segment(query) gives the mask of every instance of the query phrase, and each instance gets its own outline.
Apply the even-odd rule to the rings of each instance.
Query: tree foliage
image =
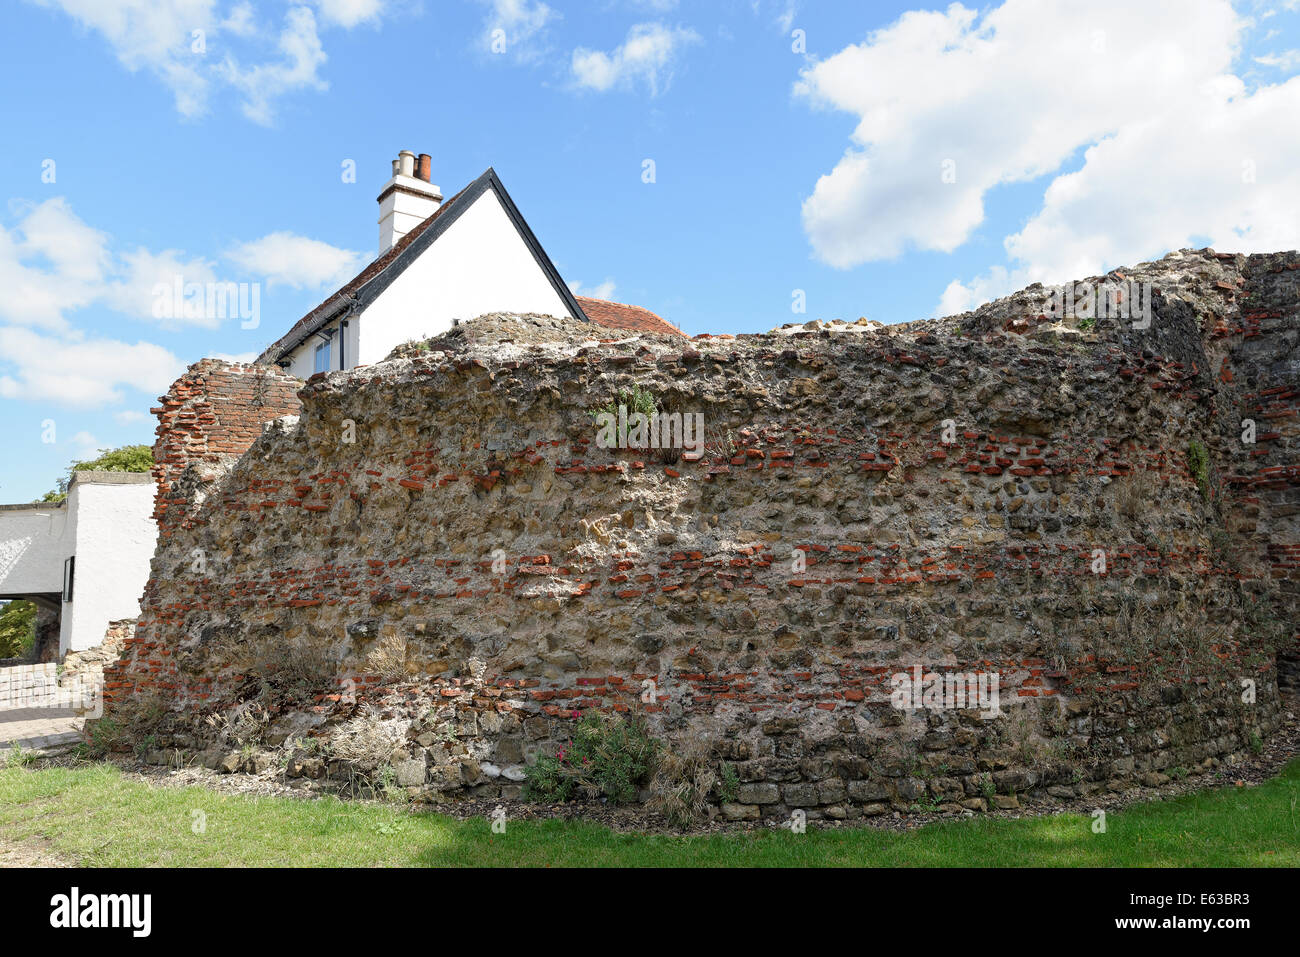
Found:
[[[58,480],[58,487],[46,493],[39,501],[44,502],[55,503],[65,501],[73,472],[85,470],[125,472],[149,472],[153,464],[152,448],[145,445],[130,445],[111,450],[101,450],[98,456],[92,459],[81,461],[75,461],[69,465],[66,476]]]
[[[37,613],[37,606],[32,602],[21,600],[13,600],[4,605],[0,610],[0,658],[23,658],[30,650],[35,640],[35,629]]]

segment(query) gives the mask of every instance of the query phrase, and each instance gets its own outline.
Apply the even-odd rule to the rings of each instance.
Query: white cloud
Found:
[[[1123,0],[1072,0],[1046,5],[1029,0],[1011,0],[983,15],[955,3],[944,12],[913,12],[804,71],[795,91],[816,105],[852,113],[860,119],[851,144],[832,171],[821,177],[803,207],[804,226],[818,259],[840,268],[896,257],[909,248],[949,252],[964,243],[984,220],[985,195],[997,185],[1031,180],[1059,169],[1079,148],[1133,135],[1164,118],[1167,132],[1192,121],[1217,99],[1216,84],[1234,62],[1243,25],[1228,0],[1188,0],[1177,5],[1134,5]],[[1129,218],[1155,219],[1142,210],[1151,192],[1170,193],[1174,185],[1154,178],[1139,166],[1126,192]],[[1146,141],[1153,151],[1144,167],[1176,165],[1192,158],[1157,142]],[[1056,258],[1081,261],[1081,241],[1075,238]],[[1195,210],[1206,190],[1184,197]],[[945,163],[956,179],[944,182]]]
[[[485,48],[494,53],[505,53],[517,60],[534,60],[543,53],[542,37],[548,24],[559,18],[559,14],[541,0],[478,0],[490,8],[484,22],[482,41]]]
[[[214,265],[201,257],[186,258],[177,250],[166,250],[155,254],[143,248],[121,254],[117,278],[105,285],[102,298],[105,304],[124,315],[156,322],[163,328],[174,329],[187,326],[214,329],[222,325],[223,317],[216,314],[187,314],[171,305],[175,297],[172,291],[179,284],[182,289],[190,283],[214,283],[219,281]],[[168,298],[168,307],[161,318],[155,315],[155,303],[161,293]]]
[[[84,28],[102,34],[123,66],[131,72],[146,70],[158,76],[172,90],[178,111],[187,117],[203,113],[209,86],[202,58],[193,52],[193,30],[203,31],[205,37],[216,33],[215,0],[33,0],[40,5],[59,8]]]
[[[109,264],[106,235],[88,226],[77,217],[61,196],[39,204],[17,203],[11,204],[23,217],[12,231],[0,226],[0,287],[6,291],[0,298],[0,320],[61,331],[67,328],[65,312],[88,305],[100,295]]]
[[[750,6],[753,14],[757,16],[770,17],[775,26],[782,32],[788,34],[792,29],[798,10],[798,0],[751,0]]]
[[[777,18],[777,23],[783,33],[789,33],[793,26],[794,21],[798,11],[798,4],[792,0],[788,0]]]
[[[155,287],[161,283],[171,288],[178,276],[185,282],[211,282],[217,279],[213,265],[202,258],[187,258],[173,249],[154,254],[143,248],[113,256],[109,248],[110,237],[80,220],[63,197],[54,197],[39,204],[13,203],[23,216],[12,231],[0,226],[0,285],[8,294],[0,298],[0,321],[78,336],[70,327],[65,314],[97,303],[134,318],[155,321],[153,308]],[[220,324],[219,317],[166,320],[163,326],[196,325],[214,328]]]
[[[1291,71],[1300,66],[1300,49],[1292,49],[1256,57],[1254,61],[1262,65],[1272,67],[1286,71]]]
[[[324,91],[329,85],[317,75],[319,70],[327,60],[317,30],[315,17],[310,8],[294,6],[286,15],[286,24],[280,36],[279,48],[284,58],[279,62],[259,64],[248,68],[242,68],[232,56],[227,56],[218,71],[229,83],[244,94],[243,113],[251,120],[261,125],[270,125],[274,118],[274,101],[290,92],[306,89]]]
[[[237,363],[252,364],[257,358],[259,353],[255,351],[234,354],[219,352],[210,353],[207,357],[233,363]]]
[[[132,409],[126,409],[114,413],[113,418],[118,424],[127,425],[146,421],[150,418],[145,413]]]
[[[350,29],[364,22],[374,22],[378,20],[384,8],[384,0],[317,0],[317,5],[323,22]]]
[[[263,38],[272,32],[258,21],[257,11],[248,0],[240,0],[226,7],[215,0],[28,0],[41,6],[61,10],[85,30],[101,35],[126,70],[150,72],[172,92],[178,112],[188,118],[204,115],[214,89],[230,86],[243,95],[242,111],[253,121],[268,125],[273,119],[276,100],[291,92],[325,89],[327,85],[317,74],[327,58],[318,35],[316,16],[306,0],[290,5],[274,52],[267,49]],[[314,0],[323,25],[351,29],[363,23],[376,23],[385,9],[385,0]]]
[[[74,448],[73,460],[87,460],[97,457],[101,448],[105,448],[93,434],[83,430],[75,433],[69,441]]]
[[[114,254],[110,248],[111,237],[81,221],[62,196],[38,204],[12,203],[22,217],[12,230],[0,226],[0,286],[8,293],[0,298],[0,322],[41,328],[76,338],[81,334],[70,328],[66,314],[98,303],[131,318],[146,320],[168,329],[195,327],[214,329],[235,318],[230,308],[187,312],[182,304],[187,286],[250,281],[243,276],[260,277],[270,287],[282,284],[296,289],[343,283],[361,267],[363,255],[289,232],[277,232],[253,241],[237,244],[226,255],[227,261],[245,272],[240,277],[221,276],[214,262],[175,250],[151,251],[142,247]],[[183,295],[172,294],[179,286]]]
[[[233,7],[225,20],[220,23],[221,30],[243,38],[253,35],[256,31],[255,11],[250,2],[240,2]]]
[[[225,254],[225,258],[252,274],[265,278],[269,287],[281,284],[297,289],[341,284],[352,277],[363,263],[362,253],[338,248],[324,242],[282,231],[238,245]]]
[[[975,305],[1035,281],[1058,282],[1102,273],[1111,268],[1157,257],[1172,249],[1208,245],[1228,252],[1267,252],[1300,248],[1300,227],[1294,211],[1300,207],[1300,170],[1292,160],[1300,154],[1300,127],[1288,120],[1300,114],[1300,77],[1248,93],[1239,79],[1226,77],[1205,92],[1194,115],[1173,112],[1127,128],[1088,149],[1082,169],[1056,178],[1047,189],[1040,210],[1003,243],[1015,269],[1001,280],[993,273],[956,286],[968,290],[966,301]]]
[[[580,279],[569,283],[570,290],[573,294],[591,298],[609,300],[613,295],[617,285],[612,278],[606,278],[605,281],[589,289],[584,289],[584,284]]]
[[[0,327],[0,397],[10,399],[36,399],[77,406],[117,404],[124,399],[124,388],[155,395],[165,390],[184,370],[185,364],[163,347],[145,342],[128,343],[107,339],[73,341],[40,334],[31,329]]]
[[[673,66],[683,48],[700,41],[698,34],[687,28],[671,28],[661,23],[644,23],[632,26],[623,44],[609,53],[579,48],[572,53],[572,73],[577,86],[602,92],[618,87],[630,87],[643,83],[654,96],[671,81]]]
[[[43,259],[52,265],[60,277],[80,282],[94,282],[102,276],[108,263],[105,234],[88,226],[75,215],[61,196],[40,204],[26,207],[29,211],[22,221],[23,246],[26,253]]]
[[[1029,285],[1032,281],[1024,269],[1010,270],[1000,265],[993,265],[985,275],[966,282],[953,279],[942,293],[936,312],[940,316],[949,316],[972,310],[980,305]]]

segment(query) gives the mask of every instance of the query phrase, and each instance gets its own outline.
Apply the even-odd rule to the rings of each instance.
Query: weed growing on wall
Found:
[[[524,798],[544,802],[565,802],[576,797],[596,798],[603,797],[613,803],[630,803],[637,798],[638,786],[647,783],[653,770],[660,747],[659,741],[650,736],[642,718],[589,712],[579,720],[570,743],[553,754],[543,755],[525,770]]]
[[[625,408],[627,416],[638,412],[648,417],[658,411],[658,401],[649,389],[643,389],[638,382],[631,390],[620,389],[616,396],[603,406],[589,411],[588,415],[595,421],[602,415],[609,415],[617,417],[620,407]]]
[[[337,662],[330,647],[302,635],[286,640],[277,633],[266,633],[249,642],[246,649],[248,673],[258,676],[265,685],[291,697],[304,698],[334,687],[337,676]]]
[[[87,739],[81,747],[87,756],[98,758],[112,752],[122,752],[131,750],[132,743],[147,735],[149,730],[157,726],[168,711],[165,697],[157,689],[143,692],[138,692],[116,707],[114,716],[105,716],[85,723]]]
[[[634,384],[631,390],[621,389],[609,403],[587,412],[596,426],[596,446],[602,449],[656,450],[657,458],[667,463],[676,463],[686,449],[697,460],[706,450],[703,413],[663,412],[659,402],[650,390]]]
[[[128,740],[128,733],[122,723],[111,717],[105,717],[93,722],[88,722],[86,728],[87,740],[77,748],[88,758],[100,758],[115,750],[117,745]]]
[[[725,803],[731,803],[737,800],[740,782],[738,773],[734,765],[724,761],[720,767],[720,779],[716,788],[720,800]]]
[[[1137,468],[1124,480],[1116,484],[1115,505],[1121,515],[1134,520],[1145,520],[1149,515],[1151,504],[1159,492],[1158,484],[1151,472],[1144,468]]]
[[[699,739],[693,739],[684,746],[666,751],[659,757],[651,784],[650,806],[659,811],[676,827],[686,828],[696,823],[709,807],[711,796],[720,792],[722,783],[717,764],[708,745]]]
[[[1210,499],[1209,461],[1208,452],[1205,445],[1198,440],[1194,439],[1189,442],[1188,451],[1188,466],[1202,497],[1207,503]]]
[[[227,712],[208,715],[206,719],[207,724],[215,730],[217,739],[224,747],[242,749],[255,746],[262,743],[271,719],[270,713],[264,708],[252,703],[244,703]]]
[[[373,709],[367,707],[357,716],[340,727],[331,741],[331,753],[342,762],[344,771],[354,793],[360,788],[379,793],[391,793],[394,786],[394,771],[392,765],[394,755],[402,756],[410,722],[403,719],[385,719]]]

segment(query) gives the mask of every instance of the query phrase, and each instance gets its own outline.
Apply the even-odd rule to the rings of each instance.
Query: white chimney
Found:
[[[403,236],[438,209],[443,199],[440,189],[431,183],[431,156],[422,153],[418,158],[410,151],[404,149],[392,163],[393,176],[385,185],[378,198],[380,206],[379,228],[379,252],[381,256],[393,247]]]

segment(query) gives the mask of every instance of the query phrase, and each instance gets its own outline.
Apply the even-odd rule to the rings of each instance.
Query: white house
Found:
[[[27,599],[60,615],[59,656],[102,644],[109,621],[137,616],[158,533],[152,516],[155,488],[150,474],[100,471],[74,471],[65,502],[0,506],[0,599]]]
[[[443,333],[456,321],[498,311],[566,317],[620,330],[680,336],[681,332],[658,316],[639,307],[575,296],[564,282],[492,168],[445,202],[440,189],[430,182],[430,155],[402,151],[393,163],[392,176],[379,195],[379,256],[355,277],[300,320],[258,357],[260,363],[275,363],[300,377],[382,361],[395,346],[409,340]]]

